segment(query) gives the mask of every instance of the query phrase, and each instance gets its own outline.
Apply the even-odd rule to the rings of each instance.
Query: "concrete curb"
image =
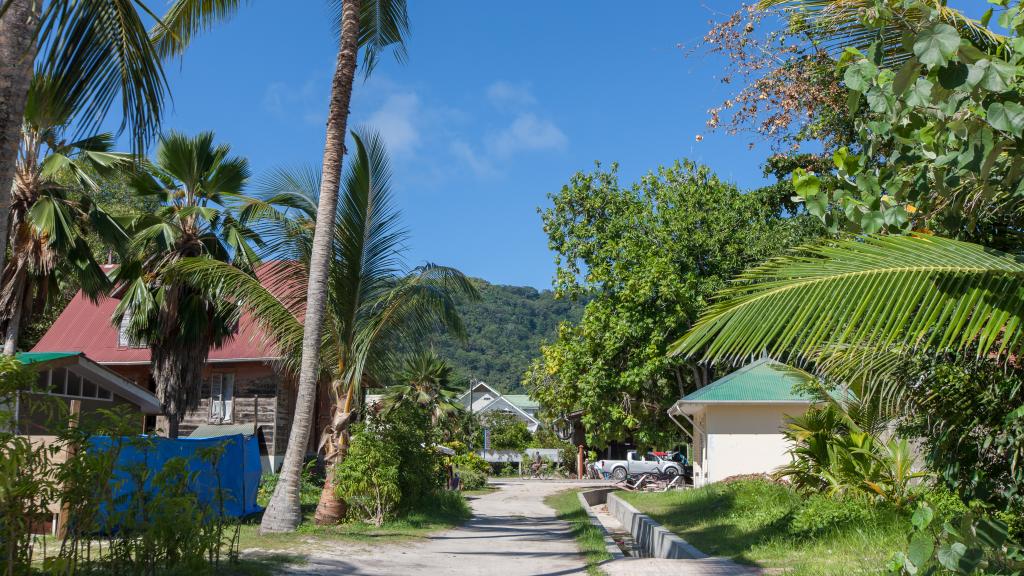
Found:
[[[639,512],[636,508],[615,494],[606,494],[609,513],[617,519],[624,527],[628,527],[634,539],[636,546],[642,547],[650,557],[668,559],[703,559],[709,557],[656,522],[648,516]]]
[[[585,491],[576,492],[581,505],[588,517],[590,524],[601,530],[607,552],[612,556],[612,560],[620,560],[625,558],[625,555],[612,538],[604,526],[591,509],[591,506],[599,504],[605,503],[609,493],[617,489],[609,487]]]

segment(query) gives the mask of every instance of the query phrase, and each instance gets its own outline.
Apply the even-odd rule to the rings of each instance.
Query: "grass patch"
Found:
[[[619,493],[623,498],[707,554],[730,557],[739,562],[758,566],[791,576],[821,576],[881,573],[886,562],[903,544],[910,527],[907,514],[887,506],[873,504],[863,500],[846,500],[822,495],[802,496],[789,487],[762,480],[744,480],[735,482],[714,484],[703,488],[662,493]]]
[[[302,551],[319,543],[341,540],[356,542],[398,542],[424,537],[433,532],[454,527],[469,519],[473,515],[461,493],[442,492],[423,502],[415,509],[396,519],[377,526],[359,521],[354,521],[332,526],[317,526],[313,520],[316,503],[303,504],[303,522],[295,532],[263,535],[259,533],[259,520],[255,519],[241,527],[240,542],[241,549],[249,549]]]
[[[568,490],[551,495],[545,498],[544,503],[554,509],[558,518],[569,523],[578,546],[587,563],[587,572],[592,576],[598,576],[602,574],[598,566],[603,562],[611,559],[611,555],[606,550],[603,530],[592,525],[577,496],[577,490]]]

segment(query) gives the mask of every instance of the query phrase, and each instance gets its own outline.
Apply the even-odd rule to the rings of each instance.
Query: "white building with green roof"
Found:
[[[796,385],[814,382],[814,376],[802,370],[766,358],[751,363],[728,375],[678,400],[667,412],[675,421],[687,420],[692,426],[694,485],[699,486],[722,480],[735,475],[769,473],[789,462],[788,445],[781,432],[786,416],[800,415],[816,402],[816,398],[793,389]],[[680,424],[684,431],[691,432]]]
[[[535,432],[539,425],[537,414],[540,405],[527,395],[511,394],[505,396],[483,382],[476,382],[465,392],[458,399],[466,408],[475,414],[482,415],[494,411],[511,413],[524,422],[531,432]]]

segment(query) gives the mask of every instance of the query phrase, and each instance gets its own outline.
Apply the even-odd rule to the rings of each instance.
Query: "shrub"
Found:
[[[451,463],[461,472],[471,470],[485,476],[489,475],[491,471],[491,465],[485,459],[474,453],[467,453],[454,456]]]
[[[339,464],[336,473],[338,496],[349,504],[348,511],[350,516],[366,520],[378,526],[394,516],[402,497],[402,492],[399,483],[399,451],[393,444],[381,441],[373,431],[360,425],[352,435],[352,440],[347,457]]]
[[[798,537],[812,537],[849,528],[854,528],[859,524],[870,521],[874,514],[874,506],[864,498],[836,498],[821,494],[815,494],[806,499],[804,503],[794,512],[788,528],[789,533]]]
[[[324,483],[323,475],[318,472],[316,460],[310,460],[303,469],[300,481],[300,502],[305,505],[312,505],[318,503]],[[266,506],[273,494],[279,479],[279,474],[263,474],[257,494],[257,502],[262,506]]]
[[[461,469],[459,475],[461,482],[461,488],[465,490],[476,490],[484,488],[487,482],[487,476],[474,469]]]

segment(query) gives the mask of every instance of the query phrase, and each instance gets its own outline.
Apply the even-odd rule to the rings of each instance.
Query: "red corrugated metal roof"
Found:
[[[33,348],[32,352],[74,351],[83,353],[90,359],[100,364],[121,363],[135,363],[144,364],[150,362],[150,348],[132,348],[120,346],[118,330],[110,321],[120,300],[112,297],[101,298],[96,304],[79,291],[47,332]],[[275,357],[277,353],[271,343],[264,342],[264,335],[258,324],[246,313],[240,320],[238,333],[221,347],[211,350],[208,361],[219,361]]]

